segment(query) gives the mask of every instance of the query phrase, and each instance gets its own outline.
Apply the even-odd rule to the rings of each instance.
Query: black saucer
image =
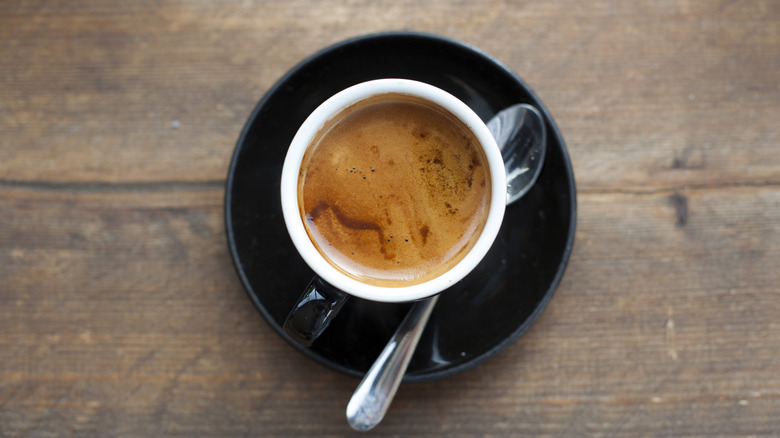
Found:
[[[483,52],[449,39],[418,33],[385,33],[360,37],[331,46],[294,67],[269,90],[251,115],[237,143],[228,174],[226,192],[226,223],[228,242],[235,266],[251,300],[272,327],[298,350],[335,370],[359,377],[367,371],[400,322],[410,305],[377,303],[354,298],[348,301],[341,313],[309,350],[291,342],[280,328],[286,316],[313,275],[293,247],[282,221],[279,188],[282,162],[291,139],[307,115],[330,96],[351,85],[371,79],[393,77],[415,79],[435,85],[462,99],[486,121],[501,109],[516,103],[529,103],[539,108],[548,123],[548,152],[540,179],[524,198],[508,207],[502,230],[487,257],[467,278],[442,295],[410,364],[405,382],[427,381],[448,376],[480,364],[509,345],[525,331],[549,301],[564,272],[573,241],[576,215],[576,194],[572,170],[563,140],[547,109],[517,75]]]

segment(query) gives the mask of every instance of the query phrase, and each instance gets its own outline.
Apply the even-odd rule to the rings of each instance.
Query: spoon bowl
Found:
[[[541,171],[546,151],[546,131],[543,118],[537,109],[527,104],[517,104],[502,110],[487,123],[487,127],[495,139],[500,149],[504,160],[507,177],[507,205],[512,204],[526,194],[536,181]]]

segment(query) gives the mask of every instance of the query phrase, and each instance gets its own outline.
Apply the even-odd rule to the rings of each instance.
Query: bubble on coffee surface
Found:
[[[484,225],[490,200],[490,179],[485,157],[476,139],[464,125],[445,110],[414,97],[393,94],[374,97],[348,108],[321,130],[304,156],[299,181],[299,200],[306,229],[315,246],[333,266],[360,281],[383,286],[403,286],[423,282],[442,274],[460,261],[475,243]]]

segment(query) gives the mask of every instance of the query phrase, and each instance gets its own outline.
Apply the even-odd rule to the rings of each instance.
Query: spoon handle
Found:
[[[378,358],[358,386],[349,403],[346,411],[347,419],[351,427],[360,431],[366,431],[372,429],[382,420],[390,405],[406,371],[409,362],[432,311],[439,297],[438,295],[426,300],[416,303],[404,319]]]

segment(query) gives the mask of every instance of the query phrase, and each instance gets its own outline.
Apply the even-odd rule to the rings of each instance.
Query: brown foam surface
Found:
[[[476,140],[463,124],[444,110],[413,97],[398,95],[385,95],[366,100],[349,108],[323,128],[304,157],[299,180],[299,199],[306,229],[318,250],[336,267],[351,276],[367,283],[385,286],[403,286],[424,282],[441,274],[459,262],[473,246],[484,225],[490,201],[490,178],[485,156]]]

